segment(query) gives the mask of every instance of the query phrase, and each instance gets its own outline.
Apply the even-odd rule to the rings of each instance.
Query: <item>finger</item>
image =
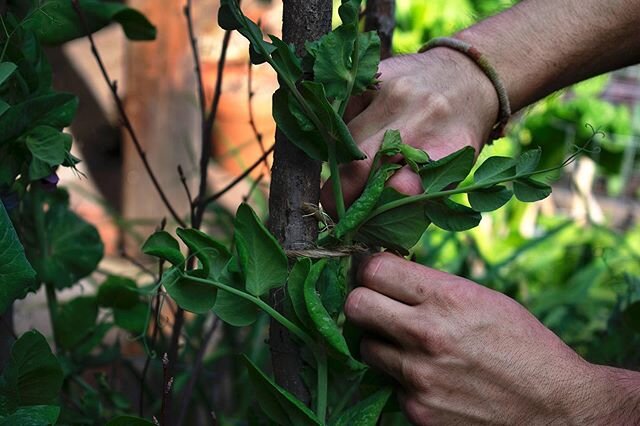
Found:
[[[435,300],[442,300],[442,294],[451,282],[460,278],[419,265],[388,253],[382,253],[372,256],[361,263],[358,275],[359,284],[384,295],[399,302],[410,305],[418,305],[430,299]]]
[[[372,91],[366,91],[360,95],[352,97],[349,101],[345,110],[345,113],[343,118],[346,123],[348,123],[370,105],[374,98],[376,94]]]
[[[421,179],[409,166],[405,166],[394,174],[388,182],[387,185],[404,194],[411,195],[416,195],[421,194],[424,190]]]
[[[410,307],[365,287],[359,287],[350,292],[345,304],[345,314],[350,321],[357,326],[395,342],[402,344],[409,343],[411,339],[407,331],[407,326],[411,321],[412,316]]]
[[[402,364],[405,358],[401,349],[388,342],[383,341],[370,336],[362,339],[360,345],[360,351],[362,360],[367,364],[375,368],[399,381],[402,381],[402,373],[403,369]]]

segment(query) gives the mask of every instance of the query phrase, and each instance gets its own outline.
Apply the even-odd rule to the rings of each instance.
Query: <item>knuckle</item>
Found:
[[[441,93],[437,93],[433,92],[428,95],[425,102],[426,108],[425,113],[433,119],[444,118],[450,116],[453,112],[451,103],[447,97]]]
[[[429,425],[429,417],[427,408],[415,397],[411,397],[403,401],[402,407],[405,414],[411,423],[417,425],[424,426]]]
[[[367,290],[362,287],[357,287],[351,291],[346,300],[344,310],[347,317],[351,318],[358,317],[359,311],[363,298],[365,298]]]
[[[361,266],[360,271],[359,277],[360,281],[363,285],[373,282],[379,269],[381,265],[382,259],[382,255],[375,255],[366,260]]]

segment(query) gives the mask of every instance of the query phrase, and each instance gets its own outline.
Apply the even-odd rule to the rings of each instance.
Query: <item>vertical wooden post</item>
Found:
[[[129,116],[138,134],[148,159],[169,199],[180,215],[187,215],[189,206],[177,172],[177,166],[181,165],[193,189],[197,180],[198,173],[196,144],[199,140],[198,125],[199,113],[194,91],[195,83],[186,27],[183,14],[184,0],[129,0],[130,5],[142,11],[158,29],[157,41],[127,44],[126,67],[126,105]],[[126,219],[144,219],[149,221],[149,232],[164,217],[168,217],[168,213],[153,187],[131,142],[126,140],[123,146],[123,214]]]
[[[276,131],[276,144],[269,201],[270,217],[270,229],[285,249],[307,249],[313,247],[317,239],[317,224],[313,218],[303,216],[302,205],[306,203],[318,204],[320,185],[320,163],[310,159],[300,150],[288,141],[280,131]],[[283,21],[283,40],[288,43],[293,43],[299,56],[304,53],[304,41],[317,39],[331,29],[332,0],[284,0]],[[301,378],[302,361],[297,347],[291,339],[286,329],[276,322],[272,320],[270,331],[270,342],[273,370],[277,382],[295,395],[303,402],[309,403],[309,393]],[[272,302],[279,310],[284,295],[282,290],[272,293]]]

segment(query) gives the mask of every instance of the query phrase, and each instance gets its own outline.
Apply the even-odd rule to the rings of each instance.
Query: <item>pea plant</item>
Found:
[[[531,203],[549,196],[552,188],[535,177],[552,170],[537,170],[541,151],[531,150],[516,158],[494,156],[487,159],[471,174],[475,157],[474,148],[467,147],[436,161],[431,160],[426,152],[403,143],[398,130],[387,130],[373,161],[368,180],[360,197],[348,209],[343,202],[339,165],[365,158],[350,134],[342,116],[351,97],[384,83],[377,80],[380,41],[374,32],[362,33],[358,30],[360,4],[359,0],[343,0],[339,10],[342,24],[318,40],[307,43],[304,57],[298,57],[292,47],[273,35],[265,39],[258,25],[246,17],[235,0],[222,0],[218,16],[219,24],[224,30],[236,30],[250,42],[251,61],[255,64],[268,63],[277,73],[280,88],[273,94],[273,115],[278,126],[290,140],[310,157],[328,164],[337,211],[337,223],[317,223],[322,229],[316,250],[306,252],[285,252],[247,203],[240,206],[235,216],[234,251],[198,230],[177,228],[176,235],[198,261],[196,269],[188,269],[189,259],[183,255],[178,241],[165,231],[156,232],[144,244],[142,251],[172,264],[160,281],[170,296],[184,309],[196,313],[212,311],[229,325],[238,327],[251,326],[261,310],[288,329],[303,349],[303,358],[307,366],[303,379],[311,390],[312,402],[309,407],[278,384],[246,356],[245,361],[260,407],[270,419],[278,424],[315,424],[319,425],[376,424],[392,393],[392,386],[386,386],[357,359],[357,332],[345,320],[342,309],[348,290],[349,254],[356,246],[407,254],[431,224],[450,231],[462,231],[478,226],[482,213],[498,209],[513,197]],[[405,164],[421,177],[424,193],[413,196],[402,194],[384,185]],[[287,296],[284,312],[276,311],[267,301],[269,291],[284,286]]]
[[[255,423],[273,422],[284,425],[376,425],[384,410],[393,410],[393,383],[371,370],[358,359],[359,331],[346,321],[343,311],[354,253],[386,250],[406,256],[431,224],[453,233],[478,226],[482,213],[498,209],[514,197],[530,203],[547,197],[552,189],[539,178],[554,169],[538,169],[540,150],[531,150],[516,158],[492,156],[474,169],[475,151],[469,146],[435,161],[426,152],[403,143],[399,130],[388,129],[372,162],[369,177],[360,197],[350,206],[344,205],[339,165],[365,159],[342,118],[350,98],[385,83],[377,77],[381,42],[375,32],[359,32],[360,0],[343,0],[339,12],[342,24],[318,40],[307,43],[303,58],[296,55],[294,48],[271,34],[266,39],[258,25],[246,17],[235,0],[222,0],[217,21],[225,31],[237,31],[250,42],[249,52],[252,64],[268,63],[276,72],[280,86],[273,96],[273,118],[288,140],[313,159],[328,165],[337,213],[334,223],[318,205],[308,207],[321,231],[314,250],[286,251],[247,203],[240,205],[234,217],[232,244],[220,241],[199,229],[209,200],[205,195],[209,139],[203,135],[202,178],[198,196],[191,201],[191,222],[184,221],[169,207],[178,228],[159,229],[144,242],[142,252],[158,259],[160,275],[155,281],[141,285],[125,277],[107,276],[96,292],[59,304],[56,292],[72,286],[95,270],[104,250],[96,230],[70,210],[67,192],[56,187],[58,167],[74,167],[78,161],[71,153],[71,136],[64,132],[75,114],[77,98],[51,89],[51,72],[41,45],[55,45],[93,32],[113,21],[120,23],[130,40],[153,40],[156,30],[141,13],[117,3],[88,0],[14,1],[2,17],[0,78],[0,311],[5,312],[15,300],[44,286],[53,328],[55,356],[41,333],[32,330],[16,340],[0,380],[0,424],[99,424],[118,425],[183,424],[197,378],[178,377],[175,386],[187,389],[177,422],[168,414],[177,348],[186,310],[200,327],[212,313],[229,327],[259,336],[266,315],[288,330],[299,345],[304,366],[301,379],[312,395],[310,403],[300,400],[263,370],[254,353],[243,357],[247,373],[237,372],[239,380],[249,380],[264,416]],[[152,313],[158,314],[160,296],[165,293],[177,307],[168,356],[162,357],[161,399],[154,405],[155,423],[144,420],[142,397],[137,412],[122,394],[112,389],[104,374],[97,374],[97,387],[84,380],[83,371],[120,357],[120,352],[101,346],[106,333],[115,327],[140,337],[146,347],[148,335],[158,336],[158,323],[150,327]],[[420,176],[424,191],[417,195],[401,194],[385,184],[404,165]],[[267,295],[276,288],[286,292],[283,310],[272,307]],[[201,92],[203,129],[212,130],[215,110],[205,115],[204,96]],[[214,326],[194,349],[199,364]],[[144,388],[150,353],[140,379]],[[61,411],[61,405],[73,407],[74,415]],[[115,96],[118,91],[100,66]],[[80,389],[82,400],[75,400],[73,389]],[[190,19],[189,1],[185,15]],[[124,124],[133,133],[130,122]]]

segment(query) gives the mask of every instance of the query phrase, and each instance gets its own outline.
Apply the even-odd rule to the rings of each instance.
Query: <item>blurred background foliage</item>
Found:
[[[640,139],[640,100],[621,97],[613,90],[619,81],[637,86],[640,72],[636,67],[595,78],[553,95],[522,112],[512,120],[508,136],[485,149],[482,155],[516,155],[521,151],[540,146],[543,151],[543,167],[558,165],[577,146],[590,140],[588,156],[569,166],[561,176],[548,176],[555,181],[552,199],[530,206],[513,199],[504,209],[484,216],[481,226],[471,231],[454,234],[430,227],[413,253],[418,262],[463,276],[510,295],[522,303],[566,342],[591,361],[638,368],[640,334],[640,227],[636,220],[638,207],[638,158],[636,154]],[[413,53],[430,38],[449,35],[516,2],[509,0],[397,0],[397,29],[394,35],[394,50],[398,53]]]

